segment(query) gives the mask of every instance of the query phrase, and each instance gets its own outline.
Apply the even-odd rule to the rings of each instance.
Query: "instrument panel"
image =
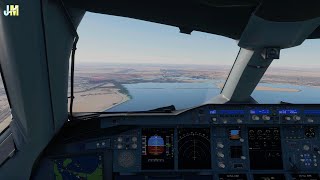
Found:
[[[175,113],[143,113],[120,115],[105,115],[94,120],[95,124],[87,135],[79,137],[81,126],[84,130],[89,128],[90,121],[76,123],[63,131],[69,132],[60,136],[54,144],[54,151],[49,148],[44,156],[43,161],[52,166],[45,171],[51,173],[54,180],[61,176],[61,172],[72,172],[79,171],[78,176],[87,173],[86,177],[95,175],[96,179],[192,179],[245,180],[249,179],[258,180],[319,180],[320,168],[318,164],[320,160],[320,106],[314,105],[206,105]],[[89,158],[94,165],[92,169],[80,162],[79,157]]]
[[[142,149],[141,152],[141,169],[144,170],[153,170],[151,169],[158,170],[165,169],[169,170],[170,169],[174,169],[174,133],[174,129],[172,128],[142,128],[141,131],[142,131],[141,144]]]

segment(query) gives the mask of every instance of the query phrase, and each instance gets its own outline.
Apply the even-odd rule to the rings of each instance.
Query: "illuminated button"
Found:
[[[217,120],[217,118],[216,117],[212,117],[211,121],[212,119],[212,122],[216,122]]]
[[[224,154],[222,152],[218,152],[217,155],[218,157],[223,158],[224,158]]]
[[[228,122],[227,119],[223,119],[223,123],[226,124]]]
[[[289,116],[285,116],[285,120],[290,121],[291,119],[291,117]]]
[[[296,115],[292,117],[294,118],[293,119],[296,121],[300,121],[301,119],[301,117]]]
[[[244,160],[247,158],[245,156],[241,156],[241,159]]]
[[[259,120],[260,118],[260,117],[256,115],[252,115],[252,120]]]
[[[136,142],[137,141],[137,137],[135,136],[133,136],[132,139],[133,142]]]
[[[224,147],[223,143],[219,142],[217,144],[218,149],[219,148],[224,148]]]
[[[314,120],[309,118],[307,121],[310,123],[313,123],[314,121]]]
[[[221,162],[219,162],[218,165],[219,168],[225,168],[225,164]]]
[[[270,120],[270,116],[266,115],[263,115],[262,118],[263,120],[268,121]]]
[[[239,139],[240,142],[244,142],[244,139],[242,138]]]
[[[237,123],[239,123],[239,124],[243,122],[241,119],[237,119]]]
[[[317,163],[314,163],[315,168],[317,165],[318,167]]]

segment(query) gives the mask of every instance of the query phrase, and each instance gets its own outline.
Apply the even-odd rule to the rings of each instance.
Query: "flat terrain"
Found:
[[[197,65],[167,65],[145,64],[77,64],[75,74],[75,83],[74,85],[75,91],[74,112],[82,112],[103,111],[127,101],[131,98],[130,94],[122,84],[154,82],[174,83],[189,82],[187,83],[200,82],[210,80],[224,80],[226,79],[231,68],[230,66]],[[283,84],[306,86],[320,87],[320,72],[318,69],[304,68],[276,68],[270,67],[261,81],[262,83]],[[7,118],[10,114],[8,103],[2,83],[0,86],[0,122]],[[255,90],[286,92],[297,92],[301,89],[279,88],[275,88],[262,86],[258,86]],[[221,83],[216,86],[221,88],[223,84]],[[6,123],[11,122],[6,119]]]

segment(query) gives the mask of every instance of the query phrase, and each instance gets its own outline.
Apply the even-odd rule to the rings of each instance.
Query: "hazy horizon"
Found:
[[[216,35],[195,31],[190,35],[183,34],[179,33],[179,29],[175,27],[133,19],[108,15],[89,13],[87,12],[78,28],[78,33],[80,37],[76,57],[76,62],[102,62],[123,64],[128,63],[170,64],[182,64],[225,65],[230,66],[233,64],[239,49],[236,41],[232,39]],[[320,40],[306,40],[301,46],[285,49],[281,51],[280,59],[276,60],[272,63],[271,67],[286,67],[290,66],[295,67],[305,66],[310,67],[320,67],[319,56],[320,58]]]
[[[180,63],[173,64],[167,63],[169,64],[161,63],[150,63],[144,62],[146,63],[140,62],[114,62],[94,61],[83,61],[77,62],[77,58],[75,66],[83,65],[88,66],[110,65],[130,65],[137,66],[142,65],[157,66],[176,67],[186,66],[191,67],[189,66],[209,67],[207,66],[212,67],[216,66],[219,67],[226,67],[231,68],[233,64],[208,64],[178,64]],[[316,69],[319,68],[320,68],[320,64],[318,65],[311,66],[287,65],[288,66],[282,65],[274,66],[271,64],[272,65],[268,68],[271,69],[309,69],[313,70],[320,71],[320,69]]]

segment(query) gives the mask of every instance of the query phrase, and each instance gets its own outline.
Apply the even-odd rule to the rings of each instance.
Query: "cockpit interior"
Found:
[[[10,120],[0,120],[0,180],[40,180],[239,180],[320,180],[320,86],[318,69],[315,65],[320,58],[318,41],[320,37],[320,0],[192,0],[188,1],[172,0],[153,1],[107,0],[39,0],[27,1],[8,0],[0,2],[0,68],[3,85],[0,89],[0,116]],[[232,40],[239,50],[232,60],[232,65],[227,68],[220,66],[210,69],[209,65],[193,66],[198,60],[187,53],[203,48],[191,44],[184,51],[171,55],[181,54],[190,59],[190,66],[181,61],[179,67],[159,65],[124,65],[123,69],[117,64],[109,65],[95,64],[89,60],[86,66],[75,66],[84,47],[93,50],[92,57],[100,57],[97,48],[101,46],[101,52],[119,51],[121,56],[131,58],[130,53],[142,49],[141,54],[153,54],[152,50],[165,46],[173,51],[180,45],[162,42],[164,35],[156,36],[146,30],[164,27],[175,27],[176,34],[167,38],[172,39],[179,33],[179,40],[200,32],[209,37],[214,36]],[[303,51],[303,55],[291,58],[281,65],[285,67],[297,62],[296,69],[288,71],[281,69],[275,73],[269,71],[274,63],[280,63],[287,50],[300,48],[310,40],[315,52]],[[103,16],[124,18],[118,29],[103,30],[91,27],[95,23],[106,28],[115,24],[118,20],[100,21],[85,22],[86,15],[98,19]],[[136,33],[159,39],[151,45],[140,46],[139,41],[150,42],[136,37]],[[88,38],[82,38],[86,33],[99,40],[108,39],[110,45],[95,43],[90,45]],[[150,28],[144,25],[130,26],[126,23],[134,19],[138,23],[142,22],[160,25]],[[115,40],[111,38],[120,31],[129,33]],[[134,45],[127,49],[124,40],[132,41]],[[174,63],[175,59],[166,60],[163,55],[159,60]],[[2,105],[2,95],[8,99],[7,105]],[[280,85],[297,81],[299,85]],[[80,23],[87,23],[83,30]],[[310,68],[302,72],[304,65]],[[112,59],[119,56],[111,54]],[[181,47],[187,41],[181,41]],[[277,84],[271,87],[270,82]]]

